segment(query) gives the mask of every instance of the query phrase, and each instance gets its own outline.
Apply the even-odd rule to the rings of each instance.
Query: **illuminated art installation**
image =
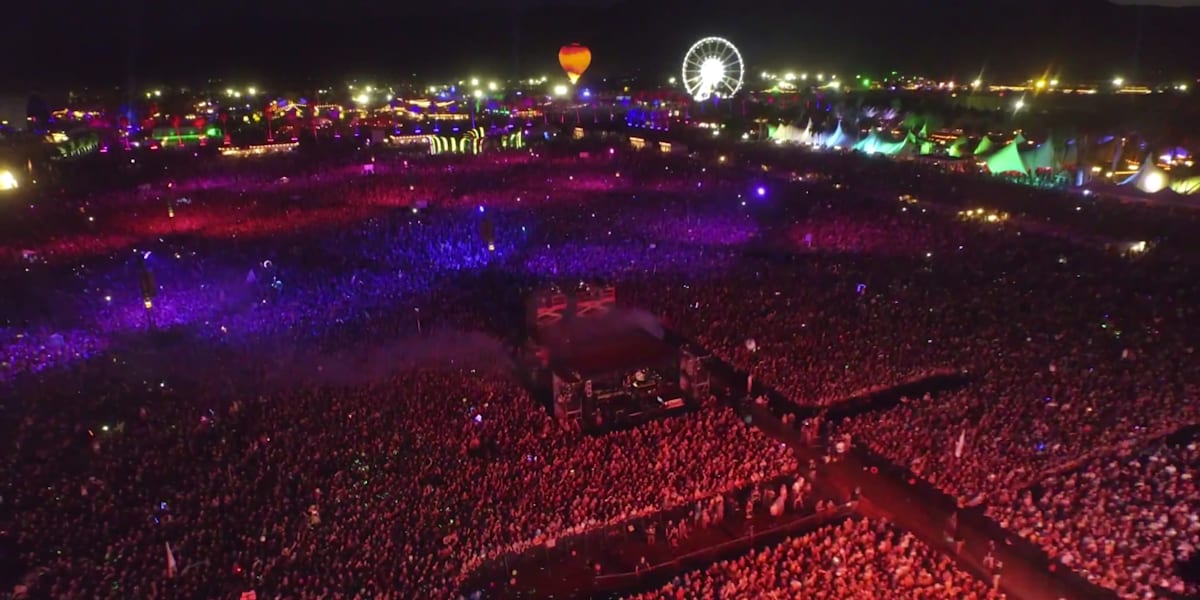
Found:
[[[713,97],[722,98],[729,98],[738,92],[743,84],[744,66],[740,53],[734,45],[725,39],[717,37],[707,37],[696,42],[688,51],[684,59],[682,69],[682,80],[686,90],[696,101],[703,101]]]
[[[524,138],[521,131],[517,131],[501,137],[501,149],[520,149],[525,147]]]
[[[482,128],[476,128],[466,132],[462,137],[430,136],[430,153],[434,155],[445,154],[480,154],[483,150],[485,136]]]
[[[577,43],[574,43],[560,48],[558,56],[560,64],[572,84],[576,83],[589,66],[591,61],[591,54],[590,49]]]

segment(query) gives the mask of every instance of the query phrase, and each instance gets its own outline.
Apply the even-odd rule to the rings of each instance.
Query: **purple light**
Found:
[[[480,213],[484,213],[485,211],[485,207],[481,205],[479,207],[478,205],[478,210]]]
[[[760,197],[765,197],[766,193],[766,191],[765,187],[759,186],[756,191],[757,195]]]

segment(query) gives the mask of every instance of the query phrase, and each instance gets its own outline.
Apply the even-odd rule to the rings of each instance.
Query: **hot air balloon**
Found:
[[[560,64],[572,84],[576,83],[589,66],[591,61],[591,53],[588,48],[577,43],[561,47],[558,55]]]

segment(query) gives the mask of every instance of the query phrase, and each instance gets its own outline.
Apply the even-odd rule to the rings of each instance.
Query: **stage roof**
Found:
[[[641,328],[630,328],[602,337],[594,337],[585,341],[572,343],[568,346],[551,349],[550,361],[554,370],[562,376],[574,371],[582,377],[588,377],[615,371],[658,366],[678,352],[674,347]]]

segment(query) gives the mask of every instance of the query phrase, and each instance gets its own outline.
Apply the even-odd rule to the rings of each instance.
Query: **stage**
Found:
[[[707,395],[707,377],[700,360],[665,340],[665,332],[657,320],[647,312],[617,306],[615,287],[582,285],[567,293],[556,287],[543,288],[530,299],[528,353],[533,356],[529,380],[536,386],[550,391],[549,409],[560,422],[596,432],[634,426],[645,421],[685,411]]]

